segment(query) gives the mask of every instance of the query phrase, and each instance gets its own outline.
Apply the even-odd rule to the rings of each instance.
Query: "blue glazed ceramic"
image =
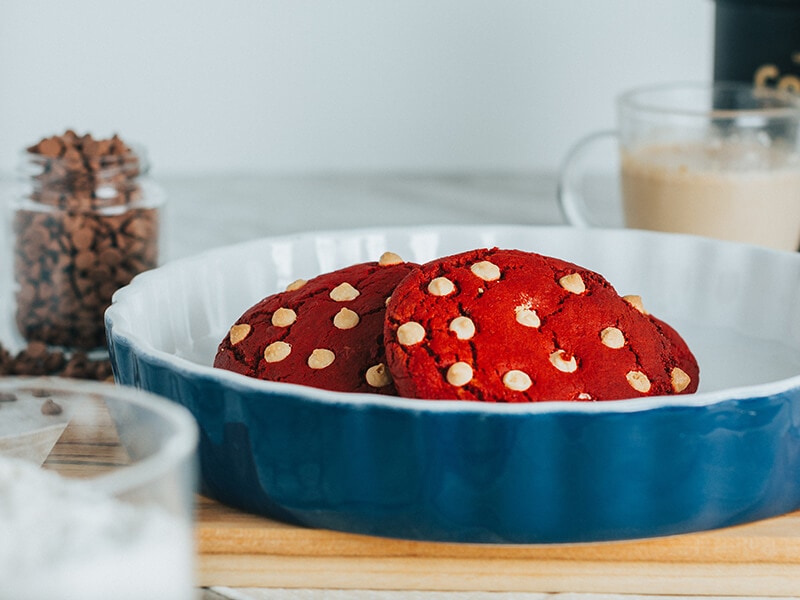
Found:
[[[232,506],[300,525],[407,539],[487,543],[565,543],[652,537],[724,527],[786,513],[800,506],[800,255],[684,236],[620,230],[581,230],[562,228],[460,226],[330,232],[266,239],[211,251],[143,274],[117,293],[105,317],[112,361],[118,382],[161,394],[187,407],[199,422],[202,483],[206,494]],[[215,347],[241,312],[264,296],[284,288],[290,281],[377,257],[387,249],[417,263],[469,248],[495,246],[536,251],[572,261],[604,274],[620,292],[641,294],[649,311],[673,325],[693,348],[701,367],[701,388],[695,395],[589,403],[548,402],[520,406],[404,399],[330,392],[294,385],[260,381],[211,368]]]

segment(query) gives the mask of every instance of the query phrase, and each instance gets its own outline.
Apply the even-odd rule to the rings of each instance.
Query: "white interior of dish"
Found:
[[[800,255],[693,237],[624,230],[587,230],[561,227],[477,226],[428,227],[312,233],[260,240],[214,250],[174,262],[140,276],[116,294],[109,313],[116,333],[134,341],[141,349],[191,369],[210,369],[218,343],[241,313],[262,298],[285,288],[288,283],[359,262],[374,260],[389,249],[409,261],[420,262],[474,248],[494,246],[532,251],[568,260],[603,274],[621,294],[640,294],[648,311],[671,324],[686,339],[701,367],[700,394],[786,381],[800,375]]]

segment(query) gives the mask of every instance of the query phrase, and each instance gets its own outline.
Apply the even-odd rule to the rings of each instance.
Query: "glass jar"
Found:
[[[113,293],[139,273],[156,266],[159,258],[161,211],[165,199],[161,188],[148,178],[149,164],[143,148],[129,146],[116,136],[106,140],[94,140],[91,135],[79,136],[70,130],[63,135],[47,138],[22,153],[20,161],[21,188],[11,203],[15,316],[16,328],[27,342],[37,341],[67,349],[93,350],[105,347],[104,311],[110,304]]]

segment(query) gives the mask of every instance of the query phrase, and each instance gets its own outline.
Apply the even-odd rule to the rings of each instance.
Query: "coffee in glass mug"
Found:
[[[623,94],[618,101],[618,130],[608,133],[618,139],[621,200],[617,209],[621,210],[625,227],[693,234],[787,250],[797,250],[800,245],[800,98],[790,93],[773,89],[758,89],[748,84],[719,83],[670,85],[637,90]],[[579,192],[577,181],[585,175],[580,154],[598,138],[594,135],[589,141],[581,142],[568,158],[562,173],[559,197],[566,216],[572,224],[586,226],[596,225],[589,217],[592,200],[586,190]]]

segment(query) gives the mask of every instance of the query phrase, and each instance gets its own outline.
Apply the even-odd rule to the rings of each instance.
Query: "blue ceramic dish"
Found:
[[[660,536],[729,526],[790,512],[800,506],[800,255],[684,236],[619,230],[581,230],[562,228],[459,226],[330,232],[266,239],[211,251],[146,272],[117,293],[105,317],[112,361],[118,382],[161,394],[187,407],[199,421],[202,482],[205,493],[232,506],[300,525],[407,539],[486,543],[572,543]],[[210,367],[217,345],[239,314],[264,296],[283,289],[290,281],[377,257],[387,249],[417,263],[469,248],[496,246],[536,251],[572,261],[604,274],[622,294],[641,294],[649,311],[673,325],[693,348],[701,367],[701,388],[695,395],[592,403],[548,402],[521,406],[416,400],[328,392],[300,386],[260,381]]]

